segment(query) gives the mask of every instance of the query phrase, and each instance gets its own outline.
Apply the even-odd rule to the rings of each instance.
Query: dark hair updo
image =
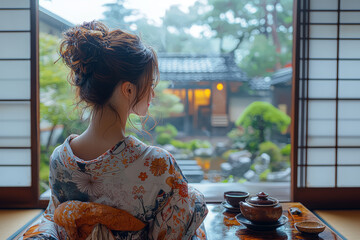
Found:
[[[97,21],[83,23],[70,29],[64,33],[64,37],[60,45],[60,55],[65,63],[71,70],[69,77],[70,83],[76,87],[77,96],[79,100],[78,103],[85,102],[87,107],[91,107],[94,109],[101,108],[107,104],[115,88],[119,83],[130,82],[136,86],[136,97],[132,105],[136,105],[145,95],[150,89],[152,84],[156,84],[159,79],[159,73],[156,53],[151,47],[145,46],[137,35],[131,34],[118,29],[111,31],[102,23]]]

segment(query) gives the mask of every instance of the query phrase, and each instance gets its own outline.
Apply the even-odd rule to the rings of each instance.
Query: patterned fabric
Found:
[[[128,136],[123,141],[94,160],[85,161],[75,156],[70,147],[70,141],[77,136],[71,134],[63,144],[56,148],[51,156],[49,181],[51,190],[51,199],[39,225],[32,226],[24,235],[23,239],[68,239],[65,229],[54,223],[53,215],[57,206],[66,201],[75,200],[85,202],[93,202],[124,210],[145,223],[146,227],[139,231],[112,231],[115,238],[120,239],[206,239],[206,235],[202,223],[208,212],[203,195],[195,189],[189,186],[186,180],[172,155],[165,150],[154,146],[148,146],[132,136]]]

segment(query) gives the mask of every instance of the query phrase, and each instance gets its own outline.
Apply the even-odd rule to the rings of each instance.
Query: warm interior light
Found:
[[[205,96],[209,98],[211,95],[211,90],[209,89],[205,89]]]
[[[223,90],[224,87],[222,83],[218,83],[216,87],[218,88],[216,89],[220,91]]]

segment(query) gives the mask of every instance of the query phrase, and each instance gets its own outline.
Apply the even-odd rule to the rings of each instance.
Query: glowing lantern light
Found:
[[[209,89],[205,89],[205,91],[204,92],[206,97],[210,97],[211,94],[211,90]]]
[[[222,91],[224,87],[222,83],[218,83],[216,87],[217,87],[217,90]]]

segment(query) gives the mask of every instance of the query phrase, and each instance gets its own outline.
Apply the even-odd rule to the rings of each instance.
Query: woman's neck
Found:
[[[94,111],[93,115],[91,119],[88,129],[83,133],[94,139],[97,139],[110,144],[110,145],[114,145],[125,138],[125,129],[126,123],[128,116],[127,114],[116,114],[112,109],[108,108],[103,108],[103,110]]]

